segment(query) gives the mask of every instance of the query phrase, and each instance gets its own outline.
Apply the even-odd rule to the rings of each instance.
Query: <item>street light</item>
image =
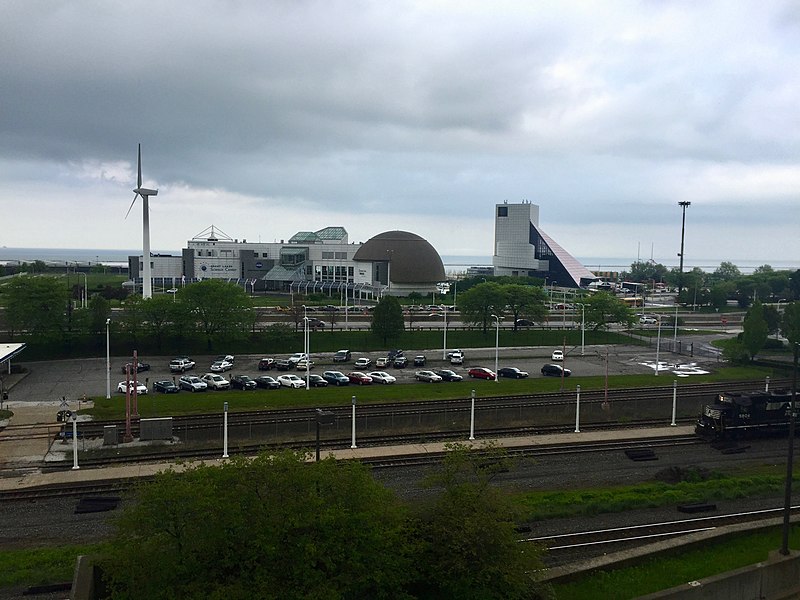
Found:
[[[499,383],[498,367],[499,359],[499,331],[500,319],[502,318],[492,313],[491,317],[495,320],[496,328],[496,337],[495,360],[495,382]]]
[[[303,304],[304,314],[304,351],[306,362],[306,390],[310,389],[309,375],[310,363],[310,351],[309,321],[307,314],[307,307]]]
[[[685,222],[685,216],[686,208],[692,204],[688,201],[681,201],[677,204],[682,207],[682,217],[681,240],[680,252],[679,254],[680,260],[678,286],[678,295],[679,297],[682,290],[683,277],[684,255]]]
[[[659,375],[660,357],[660,343],[661,333],[662,315],[657,315],[658,321],[657,347],[656,357],[655,372],[655,376]]]
[[[106,391],[106,399],[111,399],[110,366],[110,325],[111,319],[107,317],[106,324]]]
[[[585,304],[582,303],[580,304],[581,308],[581,354],[582,358],[585,354]]]
[[[446,360],[447,336],[447,306],[442,304],[443,312],[444,323],[443,336],[443,360]]]

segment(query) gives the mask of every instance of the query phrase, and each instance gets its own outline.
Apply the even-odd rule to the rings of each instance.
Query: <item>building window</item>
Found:
[[[508,215],[508,207],[506,206],[500,206],[499,208],[498,206],[498,211],[497,216],[500,217],[507,217]]]
[[[333,260],[334,258],[334,252],[329,252],[323,251],[322,254],[322,259],[325,260]]]

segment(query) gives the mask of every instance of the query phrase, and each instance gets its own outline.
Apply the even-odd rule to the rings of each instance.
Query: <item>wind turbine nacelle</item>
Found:
[[[133,190],[136,193],[142,196],[154,196],[158,194],[158,190],[154,190],[140,187]]]

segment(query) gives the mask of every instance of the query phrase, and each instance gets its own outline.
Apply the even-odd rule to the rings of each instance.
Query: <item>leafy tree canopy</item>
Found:
[[[404,331],[405,325],[403,316],[402,307],[396,297],[390,296],[384,296],[376,306],[372,314],[371,329],[372,333],[381,338],[384,345],[390,340],[396,339]]]
[[[601,291],[588,296],[585,300],[584,316],[586,324],[591,328],[595,330],[605,329],[610,323],[619,323],[623,325],[631,325],[634,321],[634,316],[632,311],[621,299],[610,293]]]
[[[764,315],[764,306],[759,302],[755,302],[748,311],[743,322],[742,343],[752,360],[759,351],[763,348],[768,336],[768,325]]]

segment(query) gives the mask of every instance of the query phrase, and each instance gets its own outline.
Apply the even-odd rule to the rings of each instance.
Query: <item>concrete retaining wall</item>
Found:
[[[727,600],[754,600],[767,599],[776,600],[800,597],[800,553],[794,551],[788,556],[783,556],[778,551],[771,553],[767,561],[726,573],[681,585],[670,589],[640,597],[639,600],[709,600],[723,598]]]

